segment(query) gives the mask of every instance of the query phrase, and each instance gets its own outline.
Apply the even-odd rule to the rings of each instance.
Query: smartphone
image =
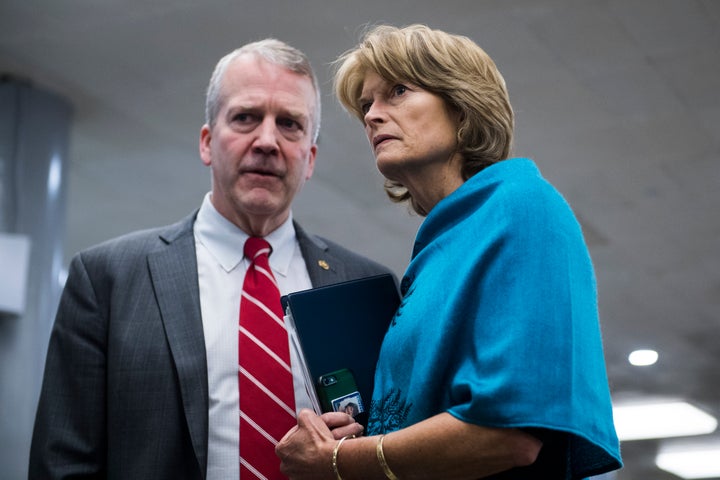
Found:
[[[347,413],[354,417],[364,417],[365,409],[352,372],[348,369],[341,369],[319,376],[317,383],[316,388],[323,412],[327,412],[338,411]]]

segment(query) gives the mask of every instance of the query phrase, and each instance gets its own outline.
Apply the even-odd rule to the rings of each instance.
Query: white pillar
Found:
[[[26,289],[18,288],[25,296],[22,308],[0,311],[0,468],[4,479],[26,478],[30,441],[49,335],[60,294],[59,276],[63,268],[63,249],[65,218],[68,141],[72,111],[69,103],[55,95],[35,88],[30,83],[3,76],[0,80],[0,234],[17,242],[2,243],[1,248],[9,249],[16,245],[29,244],[29,255],[25,263]],[[22,282],[22,260],[13,270],[0,264],[0,274],[14,278],[2,278],[7,282]],[[22,253],[4,251],[5,256],[14,256]]]

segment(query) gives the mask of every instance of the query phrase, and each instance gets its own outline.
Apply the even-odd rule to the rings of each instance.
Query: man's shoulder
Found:
[[[327,259],[332,262],[338,262],[344,266],[344,270],[346,277],[342,280],[346,280],[385,273],[389,273],[395,276],[391,269],[372,259],[362,254],[348,248],[335,241],[316,234],[309,233],[303,229],[296,223],[295,225],[297,237],[302,251],[306,261],[311,260],[311,265],[314,265],[314,260],[319,260],[320,265],[324,264],[322,260]]]
[[[145,253],[169,244],[186,236],[193,236],[192,228],[195,217],[194,213],[173,224],[133,231],[107,240],[82,250],[76,255],[84,257],[111,257],[117,255],[126,256],[135,253]]]
[[[360,262],[373,264],[382,270],[387,268],[381,265],[381,264],[358,252],[350,249],[333,240],[317,235],[313,235],[314,238],[324,243],[327,247],[327,251],[337,257],[350,260],[354,260]]]

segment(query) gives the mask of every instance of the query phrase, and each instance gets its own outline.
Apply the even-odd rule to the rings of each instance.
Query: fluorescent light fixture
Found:
[[[713,432],[717,427],[717,421],[714,417],[686,402],[679,400],[660,401],[655,399],[643,403],[636,401],[624,404],[616,404],[613,409],[616,431],[621,441],[700,435]]]
[[[658,359],[658,354],[656,351],[647,349],[645,350],[636,350],[630,353],[628,359],[631,364],[635,366],[648,366],[652,365],[656,363]]]
[[[688,444],[669,447],[662,446],[656,458],[656,465],[661,469],[685,479],[695,479],[716,478],[720,477],[720,440],[711,442]]]

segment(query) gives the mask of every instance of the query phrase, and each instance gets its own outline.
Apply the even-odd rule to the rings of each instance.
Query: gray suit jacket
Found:
[[[31,448],[29,479],[87,478],[132,479],[204,479],[207,465],[208,419],[208,382],[193,230],[195,214],[172,226],[130,234],[84,251],[73,258],[51,336]],[[296,224],[296,234],[314,287],[382,273],[392,273],[388,269],[327,240],[308,234]]]

